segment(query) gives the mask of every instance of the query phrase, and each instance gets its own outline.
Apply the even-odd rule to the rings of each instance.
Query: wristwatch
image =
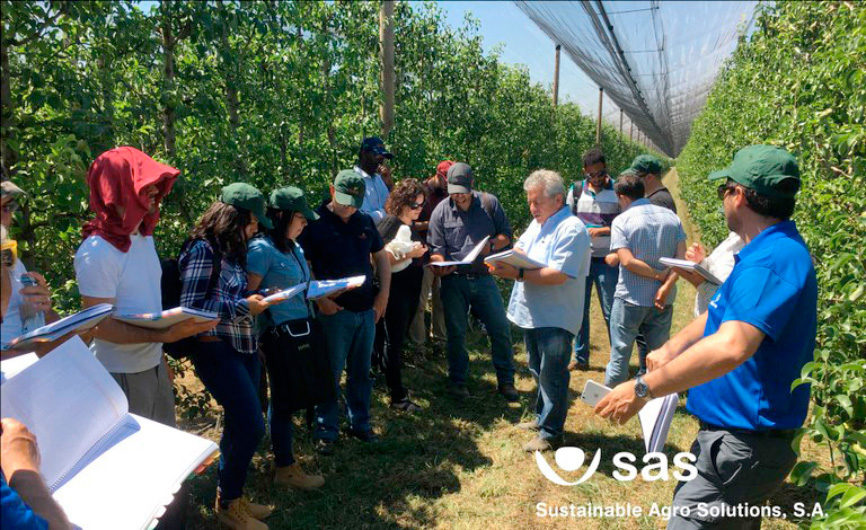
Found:
[[[634,388],[636,396],[642,399],[653,399],[654,397],[650,391],[642,376],[637,376],[635,379],[635,383]]]
[[[524,275],[525,269],[521,268],[518,268],[518,275],[516,280],[520,282],[524,281]]]

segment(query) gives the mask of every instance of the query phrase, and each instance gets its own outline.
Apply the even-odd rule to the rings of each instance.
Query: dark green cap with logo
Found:
[[[365,195],[366,187],[363,177],[353,170],[347,169],[339,172],[334,182],[335,194],[335,199],[337,203],[345,206],[351,206],[360,209],[363,204]]]
[[[239,182],[233,183],[222,188],[220,200],[224,203],[250,211],[257,217],[259,224],[270,230],[273,226],[265,211],[266,201],[262,193],[254,187],[246,183]]]
[[[660,160],[655,156],[647,154],[643,154],[636,157],[629,168],[636,172],[646,174],[654,174],[661,175],[662,171],[662,165]]]
[[[319,215],[310,208],[301,189],[293,186],[288,186],[273,190],[270,196],[269,207],[284,211],[297,212],[303,214],[308,221],[314,221],[319,219]]]
[[[725,178],[729,178],[735,182],[766,196],[782,198],[790,198],[796,194],[800,186],[800,171],[795,157],[787,151],[781,148],[768,145],[752,145],[739,150],[734,156],[733,160],[729,166],[721,170],[710,173],[709,177],[711,181]],[[780,186],[781,182],[791,179],[797,181],[795,186]]]

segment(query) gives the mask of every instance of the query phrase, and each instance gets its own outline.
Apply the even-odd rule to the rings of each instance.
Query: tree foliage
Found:
[[[711,244],[720,241],[727,233],[706,175],[711,170],[726,166],[735,150],[753,143],[770,143],[784,147],[798,155],[804,180],[794,218],[813,253],[819,280],[819,328],[814,362],[808,363],[796,384],[811,384],[813,400],[809,424],[802,434],[829,446],[833,469],[809,479],[818,466],[813,462],[799,462],[791,477],[799,485],[810,481],[827,495],[828,506],[834,511],[812,525],[819,528],[866,527],[866,489],[862,488],[866,463],[866,314],[866,263],[863,246],[866,236],[866,13],[864,5],[854,2],[779,2],[764,8],[750,42],[742,42],[709,96],[706,108],[693,126],[691,138],[678,160],[678,170],[684,182],[684,195],[705,237]]]

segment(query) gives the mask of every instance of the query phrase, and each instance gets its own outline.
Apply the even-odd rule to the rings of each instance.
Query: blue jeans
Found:
[[[221,453],[218,470],[220,495],[223,502],[241,497],[250,462],[265,432],[265,428],[258,393],[261,365],[256,355],[239,353],[223,340],[216,342],[197,342],[195,350],[190,356],[197,375],[224,410],[224,426],[219,445]]]
[[[473,276],[451,274],[441,278],[440,294],[443,306],[447,335],[447,347],[449,367],[449,376],[453,384],[465,384],[469,365],[469,359],[465,344],[466,332],[468,324],[468,313],[470,306],[486,328],[491,343],[493,363],[496,371],[499,385],[514,384],[513,354],[510,336],[510,327],[500,293],[493,278],[489,275]]]
[[[568,366],[571,353],[571,346],[574,335],[562,328],[550,327],[524,329],[524,338],[530,371],[538,384],[538,392],[536,404],[537,421],[540,428],[539,436],[545,439],[555,438],[562,435],[568,407],[568,393],[570,377]]]
[[[319,315],[323,330],[333,372],[336,398],[316,407],[316,431],[313,436],[318,439],[337,440],[339,433],[339,415],[338,398],[340,394],[340,377],[345,367],[347,372],[346,393],[346,401],[351,429],[357,432],[367,432],[371,430],[369,413],[372,387],[372,381],[370,377],[371,358],[375,334],[374,315],[373,309],[357,313],[347,310],[342,310],[333,315]]]
[[[583,364],[588,364],[590,351],[589,347],[590,327],[590,305],[592,286],[595,285],[600,304],[603,317],[605,321],[609,337],[610,337],[610,313],[618,278],[619,266],[613,267],[607,265],[602,258],[591,258],[589,275],[586,281],[583,317],[582,324],[574,344],[574,357],[577,362]]]
[[[631,304],[620,298],[615,298],[612,306],[610,331],[611,335],[611,352],[605,375],[605,386],[612,387],[628,379],[629,363],[635,340],[639,332],[644,335],[648,347],[651,351],[661,346],[668,340],[671,326],[673,306],[668,304],[663,311],[659,311],[654,307],[644,307]]]

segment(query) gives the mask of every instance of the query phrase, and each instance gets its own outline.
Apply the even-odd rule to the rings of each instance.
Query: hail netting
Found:
[[[625,113],[656,147],[669,156],[678,156],[689,136],[691,123],[703,107],[710,89],[725,60],[735,49],[739,35],[750,27],[757,1],[710,2],[642,1],[623,2],[594,0],[564,2],[542,1],[515,1],[516,5],[556,43],[561,45],[572,59]]]

